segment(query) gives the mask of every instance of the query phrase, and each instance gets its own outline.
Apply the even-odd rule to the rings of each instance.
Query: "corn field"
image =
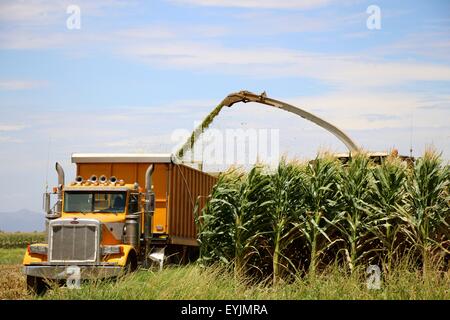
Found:
[[[413,164],[408,164],[394,156],[384,158],[381,164],[375,164],[364,154],[357,154],[344,165],[330,155],[323,155],[310,162],[282,161],[275,171],[258,165],[247,173],[234,168],[221,175],[206,205],[197,219],[200,247],[200,262],[205,265],[222,264],[233,266],[236,275],[250,275],[257,279],[271,278],[274,283],[300,274],[312,277],[328,266],[336,264],[352,273],[355,268],[377,263],[387,273],[398,263],[406,259],[425,272],[430,264],[442,263],[443,268],[447,268],[450,254],[450,228],[449,165],[444,163],[436,152],[428,151]]]
[[[13,233],[5,232],[0,232],[0,249],[22,248],[26,248],[28,244],[37,243],[41,243],[45,241],[45,234],[42,232],[17,232]]]

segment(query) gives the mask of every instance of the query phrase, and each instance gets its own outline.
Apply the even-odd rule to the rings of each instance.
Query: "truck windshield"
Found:
[[[90,213],[121,213],[125,212],[126,198],[126,192],[65,192],[64,201],[64,212],[73,213],[73,212]]]

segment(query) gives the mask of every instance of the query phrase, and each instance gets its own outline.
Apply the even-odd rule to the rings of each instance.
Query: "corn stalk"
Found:
[[[290,269],[289,267],[295,267],[292,261],[287,257],[286,252],[292,243],[301,236],[296,223],[298,220],[298,213],[303,201],[303,187],[305,176],[300,166],[293,163],[289,164],[284,161],[282,161],[273,175],[271,181],[271,206],[270,211],[271,241],[273,249],[272,263],[273,271],[273,283],[277,284],[281,276],[282,272]],[[286,265],[281,262],[284,261]]]
[[[430,262],[430,255],[435,252],[439,252],[443,255],[450,254],[449,246],[450,230],[448,221],[450,213],[449,180],[450,175],[448,166],[443,166],[439,155],[433,151],[427,151],[423,158],[417,160],[407,185],[408,191],[406,199],[398,207],[399,216],[406,225],[403,231],[406,235],[412,245],[419,251],[423,265],[423,270],[426,274],[428,265]]]
[[[345,251],[345,260],[352,272],[357,266],[380,258],[389,273],[393,263],[412,253],[419,256],[425,273],[431,256],[450,257],[450,226],[449,165],[443,165],[439,155],[428,151],[412,168],[395,158],[386,159],[380,166],[376,166],[364,154],[358,154],[344,166],[331,157],[319,157],[307,165],[282,161],[275,172],[266,172],[262,166],[255,166],[248,174],[232,170],[220,176],[198,221],[201,262],[208,264],[219,262],[232,266],[236,275],[256,270],[263,276],[271,274],[275,286],[285,276],[298,272],[300,267],[306,266],[310,276],[314,277],[319,267],[333,261],[342,262],[340,252]]]
[[[308,271],[310,276],[314,277],[321,255],[334,244],[341,240],[337,238],[332,238],[332,230],[341,219],[338,208],[340,203],[341,196],[337,189],[339,181],[339,174],[338,165],[335,160],[328,158],[316,158],[314,162],[308,166],[306,172],[307,180],[303,187],[302,191],[304,199],[298,223],[296,225],[304,238],[306,245],[309,250],[309,264]]]
[[[360,260],[371,253],[376,249],[368,249],[368,245],[376,238],[373,235],[374,228],[379,224],[378,216],[374,213],[371,206],[371,196],[370,187],[373,182],[370,167],[370,162],[368,157],[363,154],[358,154],[350,160],[348,166],[341,171],[341,183],[337,186],[342,196],[342,218],[339,222],[339,228],[341,235],[345,242],[346,246],[344,250],[347,262],[351,272]]]
[[[371,233],[376,236],[381,245],[380,251],[387,256],[385,258],[387,273],[391,271],[394,256],[397,252],[399,244],[399,235],[404,226],[402,220],[398,218],[397,207],[405,200],[406,194],[407,173],[408,167],[405,163],[394,157],[390,157],[383,161],[381,165],[372,170],[373,177],[371,187],[371,199],[376,223],[372,228]]]

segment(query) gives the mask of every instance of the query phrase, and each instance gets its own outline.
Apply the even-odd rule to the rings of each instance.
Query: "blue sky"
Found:
[[[39,210],[47,175],[50,185],[56,182],[52,164],[56,161],[63,163],[69,178],[73,177],[74,168],[70,161],[71,152],[164,152],[172,149],[171,133],[178,128],[190,129],[229,93],[245,89],[257,92],[267,91],[269,96],[296,104],[330,121],[348,133],[359,144],[368,150],[381,151],[395,147],[407,155],[412,141],[414,155],[420,155],[428,145],[434,145],[448,161],[450,157],[450,2],[446,1],[220,0],[161,0],[149,1],[87,0],[53,1],[1,0],[0,5],[0,185],[0,212],[24,209]],[[247,104],[225,109],[214,124],[214,128],[272,128],[280,130],[280,151],[292,157],[311,158],[319,148],[345,152],[344,146],[331,135],[298,117],[257,105]],[[72,3],[81,8],[81,29],[68,30],[66,9]],[[366,25],[369,15],[366,11],[371,4],[381,9],[381,30],[369,30]]]

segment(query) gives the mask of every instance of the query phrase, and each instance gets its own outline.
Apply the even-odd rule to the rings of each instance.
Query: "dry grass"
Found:
[[[10,300],[29,299],[34,298],[27,293],[25,281],[25,277],[20,271],[21,265],[0,265],[0,300]]]

